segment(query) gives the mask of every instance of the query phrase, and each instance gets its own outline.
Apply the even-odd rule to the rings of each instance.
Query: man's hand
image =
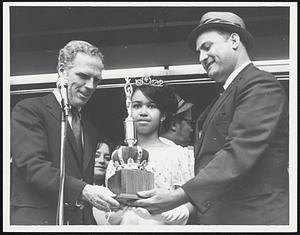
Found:
[[[146,209],[152,214],[156,214],[164,212],[172,209],[178,206],[187,202],[188,202],[188,200],[187,196],[182,188],[178,188],[177,190],[171,190],[173,191],[162,189],[155,189],[147,191],[142,191],[137,193],[137,195],[146,199],[140,199],[136,201],[130,203],[131,206],[142,207]]]
[[[95,207],[100,210],[106,211],[110,211],[110,208],[115,207],[120,207],[119,202],[112,198],[117,195],[111,192],[108,188],[102,186],[92,185],[87,184],[83,189],[82,192],[82,200],[88,201],[90,203]]]

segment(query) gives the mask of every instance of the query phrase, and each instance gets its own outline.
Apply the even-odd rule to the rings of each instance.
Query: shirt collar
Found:
[[[251,61],[247,61],[244,63],[232,72],[229,76],[225,82],[223,86],[224,90],[228,89],[227,88],[238,74],[242,69],[244,69],[247,65],[251,63]]]
[[[61,107],[61,97],[57,88],[56,87],[53,91],[53,95],[54,94],[56,99],[60,105]]]
[[[61,101],[62,99],[59,91],[58,88],[55,88],[53,91],[54,96],[55,94],[56,99],[58,102],[61,107]],[[80,114],[81,108],[78,109],[79,114]]]

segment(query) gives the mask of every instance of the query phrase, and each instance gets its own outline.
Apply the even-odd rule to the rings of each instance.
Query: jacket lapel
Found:
[[[61,108],[53,93],[50,94],[45,97],[45,100],[46,106],[49,111],[55,118],[56,120],[57,118],[58,124],[61,120]]]
[[[54,116],[54,117],[57,121],[57,127],[52,127],[61,130],[61,126],[60,126],[62,118],[61,106],[60,106],[53,93],[52,93],[47,96],[46,97],[46,106],[50,113],[50,114]],[[70,126],[69,122],[67,122],[67,137],[68,141],[66,143],[68,142],[70,145],[73,151],[77,161],[79,165],[82,165],[81,160],[82,157],[79,154],[79,152],[73,132]],[[56,138],[61,138],[60,135]]]
[[[202,130],[204,135],[207,128],[211,122],[212,118],[221,105],[223,103],[224,103],[227,98],[231,93],[232,92],[235,85],[234,86],[234,82],[232,82],[232,83],[216,101],[214,105],[212,106],[211,110],[207,116],[207,117],[203,125],[203,129]]]
[[[235,89],[237,84],[241,78],[242,78],[244,73],[247,72],[247,69],[253,67],[253,64],[251,63],[245,67],[234,79],[228,87],[219,98],[213,106],[207,117],[206,121],[205,121],[203,130],[207,128],[207,127],[210,123],[216,111],[218,110],[222,103],[224,103],[227,98]]]
[[[221,106],[235,89],[239,80],[241,80],[245,72],[246,73],[248,69],[249,68],[253,67],[253,63],[251,63],[245,67],[236,77],[220,97],[217,97],[216,103],[212,102],[212,108],[210,105],[208,108],[205,119],[202,127],[201,134],[199,141],[199,144],[195,145],[195,157],[199,157],[199,153],[202,146],[203,140],[205,137],[206,131],[210,124],[214,115],[218,110]]]
[[[196,126],[194,136],[194,152],[195,154],[193,155],[197,156],[197,154],[202,144],[203,138],[202,132],[203,128],[204,122],[207,116],[213,105],[218,97],[215,97],[213,100],[205,109],[201,114],[197,120],[196,122]]]

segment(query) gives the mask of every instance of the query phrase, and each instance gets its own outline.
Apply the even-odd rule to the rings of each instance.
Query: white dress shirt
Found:
[[[245,68],[247,65],[251,63],[251,61],[247,61],[244,63],[232,72],[229,76],[225,82],[223,86],[224,90],[226,90],[231,83],[241,70]]]
[[[53,93],[55,96],[57,100],[61,107],[61,101],[62,99],[59,91],[56,87],[53,91]],[[68,121],[72,129],[72,116],[71,112],[69,112],[68,119]],[[82,144],[84,146],[83,132],[83,128],[81,128],[81,132]],[[79,113],[80,119],[81,121],[81,113],[80,115],[81,108],[79,108],[78,111]]]

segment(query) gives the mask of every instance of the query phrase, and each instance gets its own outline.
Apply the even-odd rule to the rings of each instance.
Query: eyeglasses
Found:
[[[183,120],[187,122],[190,126],[194,126],[195,122],[195,121],[191,119],[181,118],[179,119],[182,120]]]

